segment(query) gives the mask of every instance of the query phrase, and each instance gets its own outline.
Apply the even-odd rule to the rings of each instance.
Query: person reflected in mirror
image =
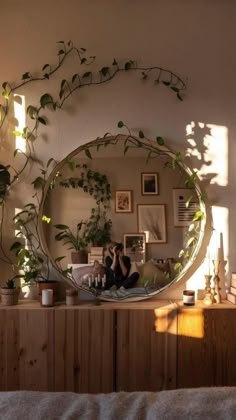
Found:
[[[108,250],[108,254],[105,258],[106,289],[114,289],[114,290],[123,288],[128,289],[134,287],[139,278],[139,272],[134,272],[130,274],[131,266],[131,261],[129,257],[124,254],[124,247],[122,243],[113,242],[109,245]]]

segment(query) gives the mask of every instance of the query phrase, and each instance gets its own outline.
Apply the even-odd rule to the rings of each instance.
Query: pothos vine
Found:
[[[37,138],[40,126],[47,126],[48,120],[46,115],[48,109],[57,110],[63,108],[64,104],[69,100],[74,92],[86,87],[90,87],[96,85],[102,85],[114,79],[119,73],[134,72],[139,72],[141,80],[146,81],[151,79],[155,85],[161,84],[174,93],[179,101],[182,101],[186,88],[186,83],[175,73],[168,69],[157,66],[145,67],[139,66],[135,60],[128,60],[121,63],[115,57],[110,65],[104,65],[97,71],[90,70],[96,60],[96,56],[89,56],[86,49],[82,47],[75,47],[72,41],[67,42],[59,41],[57,55],[59,61],[55,64],[44,64],[38,74],[34,74],[29,71],[24,72],[18,82],[12,82],[6,81],[2,83],[2,103],[0,103],[0,141],[2,141],[3,128],[6,123],[12,104],[20,89],[28,85],[34,86],[34,84],[52,80],[55,75],[63,66],[70,56],[74,55],[78,57],[79,65],[79,71],[71,75],[70,78],[62,78],[59,85],[58,93],[55,97],[48,91],[39,97],[38,104],[28,104],[26,111],[26,115],[32,123],[25,126],[22,131],[16,130],[12,131],[14,135],[22,138],[26,144],[26,152],[19,149],[14,149],[14,158],[20,153],[26,158],[21,167],[17,170],[11,165],[0,163],[0,202],[1,210],[0,240],[1,260],[12,264],[12,261],[7,254],[4,246],[3,229],[4,208],[8,192],[16,181],[20,178],[30,162],[35,160],[33,153],[33,143]],[[40,188],[43,192],[49,170],[55,163],[54,159],[50,159],[47,164],[46,168],[41,169],[41,175],[36,178],[32,183],[36,189]],[[24,234],[27,235],[26,225],[32,218],[34,212],[35,227],[37,232],[37,210],[38,202],[35,204],[31,203],[26,205],[23,211],[27,216],[24,225]],[[36,248],[32,243],[32,236],[28,234],[30,239],[31,249],[35,255],[40,243],[39,242]],[[176,162],[182,157],[177,152],[173,161]],[[163,141],[162,137],[157,137],[157,143],[161,145]],[[140,130],[139,135],[140,140],[144,138],[144,134]],[[90,151],[88,147],[84,150],[89,158]],[[121,129],[124,125],[121,120],[117,126]],[[35,196],[37,201],[38,197],[36,192]],[[136,147],[140,147],[139,142]],[[126,153],[127,149],[123,151]],[[16,222],[17,218],[13,221]]]

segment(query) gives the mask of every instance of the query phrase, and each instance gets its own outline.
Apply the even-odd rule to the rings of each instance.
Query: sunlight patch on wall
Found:
[[[192,122],[186,126],[187,141],[189,145],[186,151],[186,155],[193,158],[195,169],[198,170],[199,178],[204,179],[210,176],[210,184],[216,184],[220,186],[224,186],[228,185],[228,127],[211,124],[207,124],[200,122]]]
[[[15,128],[16,131],[22,132],[26,125],[26,121],[25,102],[25,97],[24,95],[20,95],[16,94],[18,95],[14,95],[14,115],[18,123],[18,124]],[[21,136],[16,136],[16,149],[18,149],[22,152],[26,153],[26,143],[24,139],[23,140]]]

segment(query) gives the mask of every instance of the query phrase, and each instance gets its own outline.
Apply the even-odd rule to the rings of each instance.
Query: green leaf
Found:
[[[179,89],[175,86],[170,86],[170,87],[173,91],[178,93],[179,91]]]
[[[55,258],[55,262],[60,262],[63,258],[64,260],[65,256],[63,256]]]
[[[51,222],[51,218],[46,216],[47,215],[43,215],[42,217],[42,221],[43,221],[49,224]]]
[[[46,120],[43,118],[42,117],[38,117],[37,120],[39,122],[44,125],[47,125]]]
[[[27,111],[27,116],[28,114],[31,119],[35,119],[36,116],[38,112],[37,108],[33,107],[35,106],[29,105],[27,108],[26,113]]]
[[[45,73],[44,76],[46,79],[49,79],[49,73]]]
[[[118,64],[116,60],[117,59],[114,59],[112,64],[113,66],[117,66]]]
[[[67,82],[66,78],[65,80],[64,78],[61,82],[61,90],[62,90]]]
[[[156,140],[158,144],[158,145],[163,146],[164,144],[164,139],[162,137],[158,136],[157,138],[156,136]]]
[[[85,152],[86,156],[90,159],[92,159],[92,157],[89,149],[87,148],[86,147]]]
[[[2,92],[2,96],[7,100],[9,99],[9,94],[7,90],[5,90]]]
[[[195,239],[195,237],[190,237],[187,242],[186,247],[188,247],[192,245]]]
[[[58,56],[59,55],[65,54],[65,51],[62,49],[61,48],[58,52]]]
[[[124,156],[126,154],[129,148],[128,144],[124,149]]]
[[[50,158],[48,161],[46,167],[47,165],[47,169],[50,165],[54,160],[54,158]]]
[[[14,95],[13,98],[14,102],[18,103],[18,104],[22,105],[22,97],[18,95]]]
[[[182,96],[178,93],[177,92],[177,97],[180,101],[184,101],[183,100]]]
[[[143,131],[140,130],[139,133],[139,138],[144,138],[145,137]]]
[[[15,157],[18,152],[21,152],[20,149],[15,149],[14,152],[13,156]]]
[[[77,80],[75,79],[79,79],[79,74],[77,73],[73,75],[72,78],[72,83],[73,83]]]
[[[84,64],[87,60],[84,56],[80,61],[81,64]]]
[[[19,130],[15,130],[11,132],[16,136],[17,137],[18,137],[22,136],[22,132],[18,131]]]
[[[50,65],[49,64],[45,64],[42,68],[42,72],[43,71],[47,68],[51,69],[50,68]]]
[[[54,227],[61,230],[65,230],[69,229],[69,226],[68,226],[64,224],[55,224]]]
[[[205,215],[204,212],[203,212],[200,210],[196,212],[193,218],[193,221],[196,221],[201,219],[204,218]]]
[[[31,76],[29,72],[25,72],[22,76],[22,80],[26,80],[31,78]]]
[[[117,125],[119,128],[122,128],[124,125],[123,121],[119,121]]]
[[[19,242],[17,241],[13,243],[10,248],[11,252],[13,250],[18,250],[25,247],[24,246],[21,242]]]
[[[32,182],[32,183],[35,189],[43,188],[45,184],[45,182],[44,178],[40,177],[38,177],[33,181]]]
[[[86,78],[92,75],[92,73],[90,72],[85,72],[82,76],[82,78]]]
[[[99,71],[103,76],[107,76],[105,75],[109,74],[109,67],[102,67],[100,71]]]
[[[129,61],[130,62],[126,62],[124,67],[125,71],[127,71],[131,69],[131,62]]]
[[[182,159],[182,155],[181,152],[176,152],[175,156],[175,160],[178,161],[180,161]]]
[[[46,93],[45,94],[41,96],[40,100],[40,104],[42,108],[45,108],[46,105],[54,103],[53,102],[53,98],[50,94]]]
[[[164,81],[161,82],[166,86],[170,86],[170,82]]]

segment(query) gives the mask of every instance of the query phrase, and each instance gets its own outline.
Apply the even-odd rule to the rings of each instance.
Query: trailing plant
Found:
[[[83,239],[85,244],[97,244],[100,246],[104,246],[111,241],[111,237],[112,223],[111,219],[107,217],[107,212],[110,206],[111,194],[111,186],[105,174],[101,174],[100,172],[91,170],[87,164],[76,164],[70,160],[67,164],[72,171],[77,170],[77,176],[68,178],[64,180],[60,181],[60,185],[66,188],[71,187],[81,189],[93,197],[97,206],[91,209],[91,214],[88,220],[77,225],[80,229],[81,234],[81,227],[84,227],[83,233],[81,239]],[[62,232],[55,237],[56,240],[63,239],[64,232]],[[66,233],[72,234],[73,233],[68,231],[69,226]],[[57,229],[60,225],[56,225]]]
[[[70,169],[73,170],[77,169],[79,171],[76,177],[71,177],[64,180],[60,181],[60,185],[66,188],[72,187],[73,189],[79,188],[83,190],[84,192],[90,194],[94,198],[97,205],[102,205],[106,209],[110,206],[111,192],[111,186],[108,180],[106,175],[90,169],[87,164],[76,164],[71,161],[67,162]]]
[[[0,203],[1,207],[0,242],[1,260],[12,265],[12,260],[6,252],[4,244],[3,232],[6,196],[11,187],[18,181],[30,163],[36,163],[33,148],[33,143],[37,138],[40,127],[48,125],[47,111],[61,109],[74,92],[84,87],[103,84],[112,80],[118,73],[133,72],[139,72],[143,81],[153,78],[155,85],[162,84],[176,94],[179,100],[183,100],[183,94],[186,88],[185,82],[181,78],[171,71],[158,66],[150,67],[141,67],[133,60],[128,60],[122,65],[115,58],[111,65],[106,65],[96,72],[88,71],[76,72],[68,78],[63,78],[60,82],[58,93],[55,97],[48,91],[41,95],[37,104],[28,104],[26,111],[30,124],[25,126],[21,131],[14,129],[13,133],[16,137],[20,137],[25,141],[26,151],[16,149],[13,155],[16,159],[19,152],[24,158],[23,162],[17,171],[12,165],[0,165]],[[0,136],[13,103],[21,100],[17,93],[27,86],[46,81],[51,80],[71,55],[75,54],[78,58],[80,66],[91,66],[95,60],[96,56],[88,56],[85,48],[75,47],[72,42],[58,41],[58,64],[44,64],[39,73],[33,74],[29,71],[25,71],[18,82],[13,83],[8,81],[2,82],[2,95],[3,101],[0,105]],[[35,194],[33,203],[25,204],[23,211],[13,219],[16,224],[23,239],[27,241],[27,247],[20,242],[13,244],[12,249],[16,254],[18,268],[23,268],[24,264],[28,261],[29,274],[25,277],[26,282],[30,278],[36,278],[36,273],[42,272],[40,264],[45,260],[48,274],[48,261],[43,249],[38,233],[37,217],[39,203]],[[32,182],[35,188],[40,187],[42,192],[45,182],[47,169],[42,175]],[[58,257],[58,263],[64,257]],[[33,225],[33,231],[28,227]],[[48,221],[46,215],[44,220]]]

